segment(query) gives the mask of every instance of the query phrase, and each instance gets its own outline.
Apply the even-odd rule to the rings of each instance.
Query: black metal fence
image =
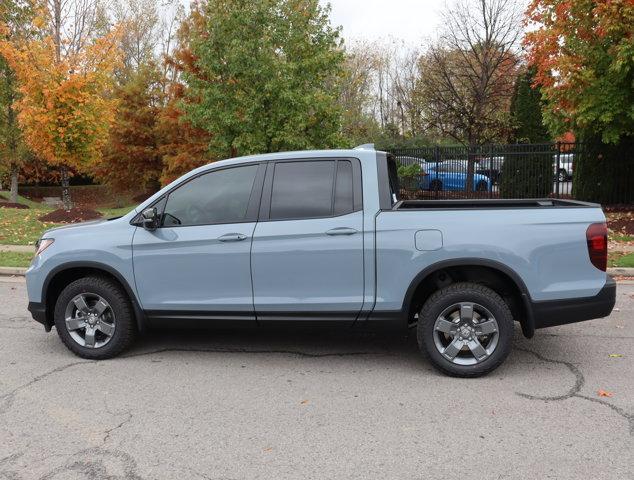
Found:
[[[413,149],[395,149],[390,152],[395,156],[399,167],[399,184],[403,199],[501,198],[577,198],[574,182],[575,168],[584,153],[584,145],[580,143],[559,143],[535,144],[487,145],[474,147],[458,146],[435,146]],[[621,172],[628,178],[619,178],[618,189],[628,188],[634,191],[634,175],[631,167]],[[601,182],[608,168],[620,168],[606,163],[603,170],[592,173],[591,181]],[[614,199],[630,198],[634,202],[634,192],[626,193],[614,191]]]

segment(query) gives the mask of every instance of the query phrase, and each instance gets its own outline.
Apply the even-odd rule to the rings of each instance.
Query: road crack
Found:
[[[634,414],[627,411],[604,400],[590,397],[579,393],[585,384],[585,379],[583,374],[579,368],[572,363],[561,360],[550,359],[534,351],[524,348],[515,347],[516,349],[532,355],[544,362],[566,366],[571,373],[575,376],[575,383],[566,394],[551,396],[540,396],[519,392],[515,394],[528,400],[549,402],[566,400],[572,398],[577,398],[606,406],[625,419],[628,423],[630,436],[634,436]]]
[[[14,401],[17,393],[30,387],[35,384],[44,380],[50,376],[78,365],[91,363],[95,363],[95,361],[85,361],[77,361],[57,367],[33,378],[26,383],[15,388],[10,392],[0,395],[0,414],[5,413],[10,408]]]
[[[121,428],[132,420],[133,416],[132,411],[128,411],[123,413],[123,415],[126,415],[126,418],[117,425],[111,428],[104,431],[104,437],[102,441],[102,445],[105,445],[110,438],[110,435],[115,431]]]

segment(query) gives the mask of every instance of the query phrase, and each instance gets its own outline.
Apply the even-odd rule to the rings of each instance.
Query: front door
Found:
[[[277,320],[354,321],[363,304],[364,275],[363,264],[363,221],[360,167],[356,159],[328,160],[313,160],[280,161],[269,165],[263,193],[259,221],[255,230],[252,251],[252,272],[255,310],[259,322]]]
[[[164,318],[197,318],[205,320],[238,319],[254,320],[250,265],[250,253],[265,165],[251,164],[210,171],[187,181],[169,192],[159,203],[162,222],[160,227],[153,232],[138,227],[133,240],[133,262],[136,285],[140,301],[150,320]]]

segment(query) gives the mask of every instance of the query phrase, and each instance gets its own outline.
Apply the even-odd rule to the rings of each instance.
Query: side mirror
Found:
[[[153,231],[157,229],[159,221],[158,216],[157,207],[152,207],[154,208],[149,208],[143,211],[141,215],[142,217],[142,227],[149,231]]]

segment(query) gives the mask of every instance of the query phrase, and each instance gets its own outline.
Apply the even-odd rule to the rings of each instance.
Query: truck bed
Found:
[[[456,209],[519,209],[552,208],[602,208],[598,204],[574,200],[567,200],[543,198],[545,199],[470,199],[448,200],[403,200],[396,203],[391,210]]]

